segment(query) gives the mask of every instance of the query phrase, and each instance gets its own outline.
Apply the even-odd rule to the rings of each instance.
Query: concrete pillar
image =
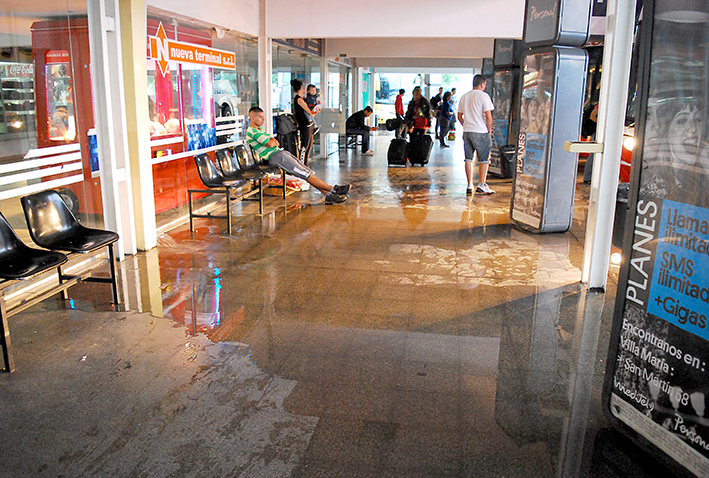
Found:
[[[91,56],[91,73],[95,126],[97,134],[99,166],[104,215],[104,227],[118,233],[120,237],[117,249],[118,260],[122,260],[125,254],[134,254],[136,250],[136,236],[134,226],[131,192],[130,166],[127,156],[126,122],[124,106],[125,102],[121,61],[122,55],[119,31],[120,25],[120,17],[116,0],[96,0],[88,3],[89,37]]]
[[[259,93],[259,105],[264,110],[266,119],[265,128],[268,133],[273,133],[272,94],[272,40],[268,37],[266,25],[267,4],[266,0],[259,0],[259,25],[258,48]]]
[[[124,92],[125,98],[131,98],[125,104],[125,119],[130,187],[130,194],[134,207],[134,221],[136,246],[138,250],[149,250],[157,245],[157,232],[155,211],[152,164],[150,153],[150,134],[147,81],[146,45],[147,39],[147,29],[146,8],[144,0],[119,0],[119,9],[122,55],[116,60],[122,63]]]
[[[605,38],[596,141],[604,144],[604,153],[595,155],[594,159],[587,225],[585,238],[582,281],[588,284],[589,289],[605,289],[608,273],[622,145],[635,19],[635,0],[610,0],[607,9]]]

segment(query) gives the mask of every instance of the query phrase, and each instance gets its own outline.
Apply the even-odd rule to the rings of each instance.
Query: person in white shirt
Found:
[[[483,75],[475,75],[473,82],[473,90],[463,95],[459,102],[457,116],[463,128],[463,133],[465,156],[465,170],[468,183],[466,194],[473,195],[472,182],[473,177],[472,170],[472,164],[475,152],[477,152],[479,167],[479,182],[474,192],[482,194],[491,194],[495,192],[485,183],[489,166],[489,160],[492,143],[491,135],[492,131],[492,112],[494,106],[490,97],[485,91],[486,79]]]

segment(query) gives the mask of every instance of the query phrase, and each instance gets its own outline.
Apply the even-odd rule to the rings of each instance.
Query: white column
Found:
[[[373,127],[377,126],[376,119],[376,97],[375,78],[376,70],[373,66],[370,70],[369,92],[370,104],[368,105],[362,105],[361,109],[369,105],[375,112],[375,114],[372,114],[369,118],[369,125]]]
[[[358,111],[363,108],[362,101],[362,85],[364,74],[364,69],[358,66],[355,59],[353,66],[353,82],[352,95],[353,93],[352,103],[353,111]]]
[[[259,105],[264,110],[266,119],[265,126],[267,132],[273,133],[272,96],[272,40],[267,36],[266,20],[267,4],[266,0],[260,0],[259,21],[258,52],[259,92]]]
[[[582,281],[588,284],[589,289],[605,289],[607,278],[611,247],[613,224],[622,145],[635,18],[635,0],[610,0],[607,9],[605,41],[597,126],[597,142],[604,144],[604,154],[596,154],[594,159],[587,225],[585,238]]]
[[[134,223],[137,249],[145,251],[155,247],[157,243],[157,233],[152,164],[150,149],[147,64],[146,54],[147,26],[146,6],[143,0],[119,0],[122,56],[117,57],[118,66],[122,68],[125,98],[131,98],[125,105],[125,122],[127,138],[127,153],[130,166],[130,191],[123,197],[126,202],[130,198],[134,206]]]
[[[327,40],[323,39],[322,42],[322,49],[320,61],[320,73],[321,77],[320,84],[320,90],[322,110],[329,109],[329,90],[328,86],[329,76],[329,69],[327,57]],[[320,137],[320,159],[328,159],[328,138],[329,134],[321,132]]]
[[[122,52],[119,33],[120,19],[117,0],[88,0],[89,38],[91,57],[91,73],[95,126],[97,134],[99,165],[104,214],[104,224],[106,228],[117,232],[120,236],[117,254],[120,261],[126,254],[133,254],[137,251],[131,192],[130,169],[127,154],[125,99],[123,88]]]

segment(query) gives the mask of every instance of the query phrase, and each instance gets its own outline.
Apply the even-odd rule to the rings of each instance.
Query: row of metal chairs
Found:
[[[11,352],[10,336],[7,318],[61,291],[63,299],[68,299],[67,288],[80,281],[104,282],[111,284],[113,303],[118,305],[119,299],[116,277],[115,254],[114,245],[120,237],[115,232],[85,227],[79,223],[57,191],[48,190],[20,198],[29,233],[33,242],[44,249],[31,248],[22,242],[4,216],[0,212],[0,279],[4,279],[0,284],[0,324],[2,328],[0,336],[5,371],[10,372],[15,368]],[[84,254],[93,252],[103,247],[108,247],[110,277],[95,277],[85,272],[80,275],[65,275],[61,268],[69,259],[67,253],[77,253]],[[58,281],[56,285],[30,297],[24,299],[10,308],[5,306],[4,289],[20,280],[28,279],[53,268],[57,269]]]
[[[277,167],[270,166],[259,158],[248,146],[241,144],[231,148],[216,151],[216,166],[207,154],[196,155],[194,158],[201,181],[207,189],[188,189],[188,195],[190,226],[190,231],[193,232],[193,218],[227,219],[227,233],[231,235],[231,201],[239,199],[244,200],[258,194],[259,208],[259,214],[263,215],[264,211],[263,184],[264,180],[269,173],[280,172],[283,186],[275,186],[283,189],[282,199],[286,199],[285,171]],[[226,215],[216,215],[209,212],[202,214],[195,211],[193,200],[194,194],[207,195],[226,195]],[[236,192],[249,184],[253,185],[250,189],[242,193]]]

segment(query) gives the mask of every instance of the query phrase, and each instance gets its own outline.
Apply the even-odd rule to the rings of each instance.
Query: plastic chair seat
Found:
[[[84,253],[106,246],[117,241],[119,237],[117,233],[110,231],[100,230],[88,228],[83,228],[79,234],[68,234],[58,237],[54,240],[45,244],[41,244],[42,246],[52,250],[57,250]]]
[[[17,236],[3,215],[0,212],[0,278],[10,280],[22,280],[42,272],[64,264],[69,259],[62,253],[32,248],[25,245]]]
[[[85,253],[116,242],[119,237],[117,233],[110,231],[88,228],[79,223],[56,191],[48,190],[20,198],[31,238],[38,245],[47,249]]]

